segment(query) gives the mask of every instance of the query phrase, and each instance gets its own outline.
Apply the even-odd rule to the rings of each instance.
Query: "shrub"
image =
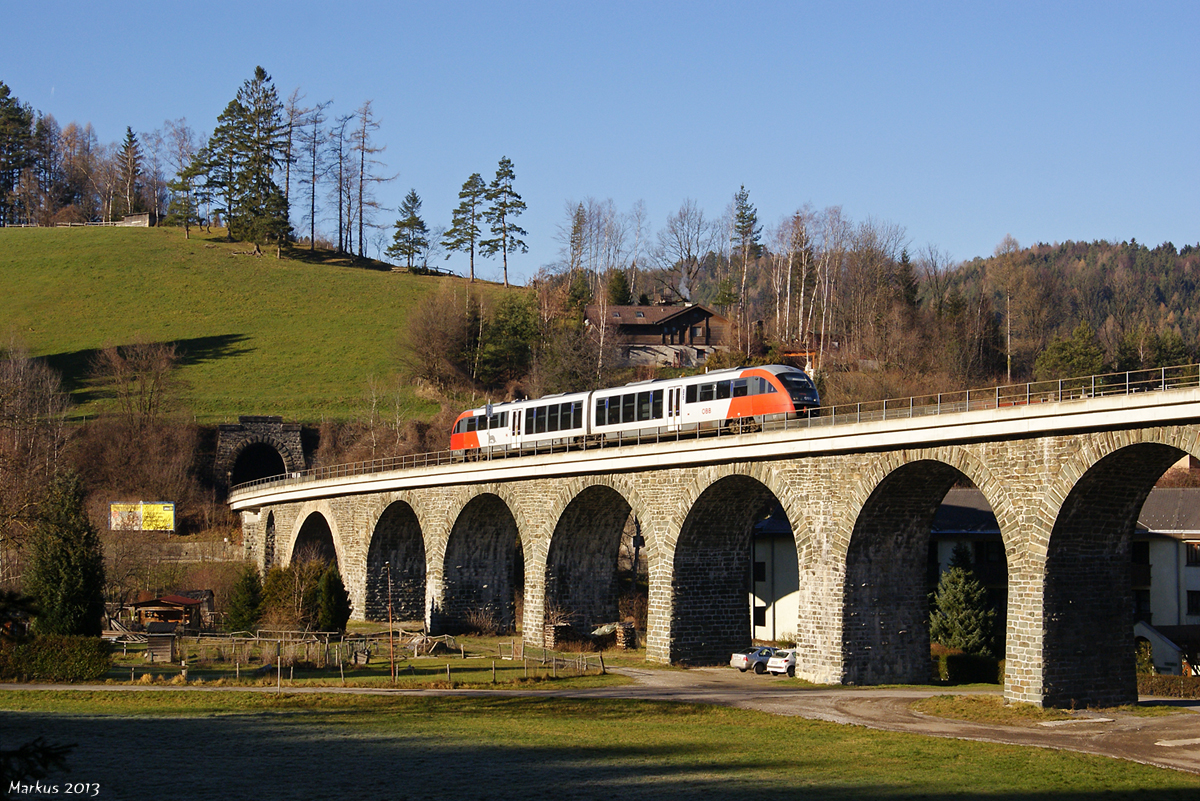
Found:
[[[975,654],[965,654],[955,649],[949,649],[942,646],[936,646],[930,649],[937,680],[953,684],[980,683],[1003,683],[1003,662],[991,656]]]
[[[1187,676],[1140,674],[1137,678],[1137,688],[1139,695],[1151,695],[1180,698],[1200,698],[1200,676]]]
[[[94,680],[104,675],[113,666],[108,644],[98,638],[58,635],[44,635],[20,644],[6,644],[0,648],[0,679],[28,679],[65,682]]]

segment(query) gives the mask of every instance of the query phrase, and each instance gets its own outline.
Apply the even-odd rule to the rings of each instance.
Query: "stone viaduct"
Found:
[[[1190,388],[974,411],[435,466],[320,480],[301,475],[234,489],[229,503],[242,514],[246,553],[262,565],[286,561],[303,548],[317,548],[338,559],[358,617],[386,619],[386,572],[391,574],[393,605],[401,619],[422,619],[436,632],[483,607],[512,624],[514,588],[523,584],[523,638],[540,645],[548,608],[569,609],[583,627],[616,620],[615,574],[619,536],[631,512],[640,522],[649,563],[648,660],[700,664],[722,662],[751,639],[747,595],[752,526],[770,505],[781,503],[794,533],[799,579],[797,675],[821,683],[873,684],[927,681],[929,673],[927,562],[932,517],[952,484],[969,479],[988,499],[1001,528],[1008,571],[1005,695],[1009,700],[1049,705],[1110,705],[1136,701],[1129,542],[1142,503],[1160,475],[1185,453],[1200,457],[1200,389]]]

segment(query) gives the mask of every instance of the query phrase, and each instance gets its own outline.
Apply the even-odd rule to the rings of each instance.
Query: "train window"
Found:
[[[534,433],[541,434],[546,432],[547,417],[547,413],[546,407],[539,407],[535,409],[535,416],[534,420],[535,424]]]
[[[572,416],[572,428],[578,429],[583,427],[583,412],[582,403],[577,401],[571,404]]]
[[[471,417],[466,419],[467,424],[466,429],[467,432],[473,432],[477,430],[477,418]]]
[[[716,383],[716,397],[718,400],[727,399],[731,397],[731,382],[727,380]]]
[[[608,399],[608,424],[611,425],[619,424],[621,421],[621,400],[619,396],[613,396]]]
[[[651,402],[652,392],[642,392],[637,394],[637,421],[641,422],[651,420]]]
[[[507,428],[508,424],[508,417],[509,413],[506,411],[501,413],[497,418],[492,418],[498,421],[494,427],[499,428]]]
[[[731,382],[732,386],[732,397],[745,397],[748,393],[748,383],[746,379],[736,379]]]
[[[686,393],[685,402],[689,403],[693,403],[697,402],[698,390],[698,385],[692,385],[686,386]]]
[[[531,435],[534,433],[535,421],[535,410],[532,408],[527,408],[525,412],[525,435]]]
[[[777,389],[774,384],[773,384],[768,381],[764,381],[765,387],[765,393],[768,394],[777,393]]]
[[[546,430],[550,432],[554,432],[559,430],[559,411],[560,407],[557,403],[546,407],[547,423]]]
[[[652,419],[663,419],[663,389],[653,391],[653,398]]]
[[[607,424],[607,408],[606,399],[597,397],[595,405],[595,413],[594,417],[595,425],[599,426]]]
[[[715,397],[715,384],[704,384],[699,387],[699,401],[701,402],[712,401]]]
[[[632,393],[621,397],[622,414],[621,415],[621,422],[635,422],[635,411],[636,395]]]

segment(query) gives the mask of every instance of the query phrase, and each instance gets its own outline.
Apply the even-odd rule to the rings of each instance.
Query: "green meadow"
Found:
[[[44,737],[47,742],[78,744],[67,761],[72,773],[53,777],[51,781],[97,783],[100,797],[214,799],[256,796],[277,799],[340,798],[443,798],[512,799],[549,796],[576,799],[653,799],[667,801],[702,798],[865,799],[1188,799],[1200,796],[1200,777],[1123,761],[1062,751],[899,734],[728,708],[644,701],[462,695],[447,697],[162,690],[143,692],[0,692],[0,728],[11,741]]]
[[[225,242],[222,231],[196,232],[186,241],[182,229],[60,228],[38,229],[0,228],[0,334],[59,369],[83,416],[96,413],[103,401],[88,380],[90,361],[99,348],[136,342],[172,342],[181,354],[181,398],[186,409],[201,423],[233,421],[242,414],[274,414],[305,423],[365,416],[370,383],[394,393],[403,359],[404,321],[422,297],[443,282],[462,280],[394,273],[378,262],[341,260],[323,252],[292,251],[279,261],[269,249],[260,257],[236,254],[248,245]],[[426,416],[437,412],[437,404],[421,398],[409,382],[399,382],[400,404],[406,416]]]

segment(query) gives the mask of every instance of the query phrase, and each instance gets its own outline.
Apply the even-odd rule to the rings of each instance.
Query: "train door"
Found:
[[[682,387],[668,388],[667,395],[667,409],[666,413],[667,427],[667,431],[674,432],[681,430],[682,418]]]

